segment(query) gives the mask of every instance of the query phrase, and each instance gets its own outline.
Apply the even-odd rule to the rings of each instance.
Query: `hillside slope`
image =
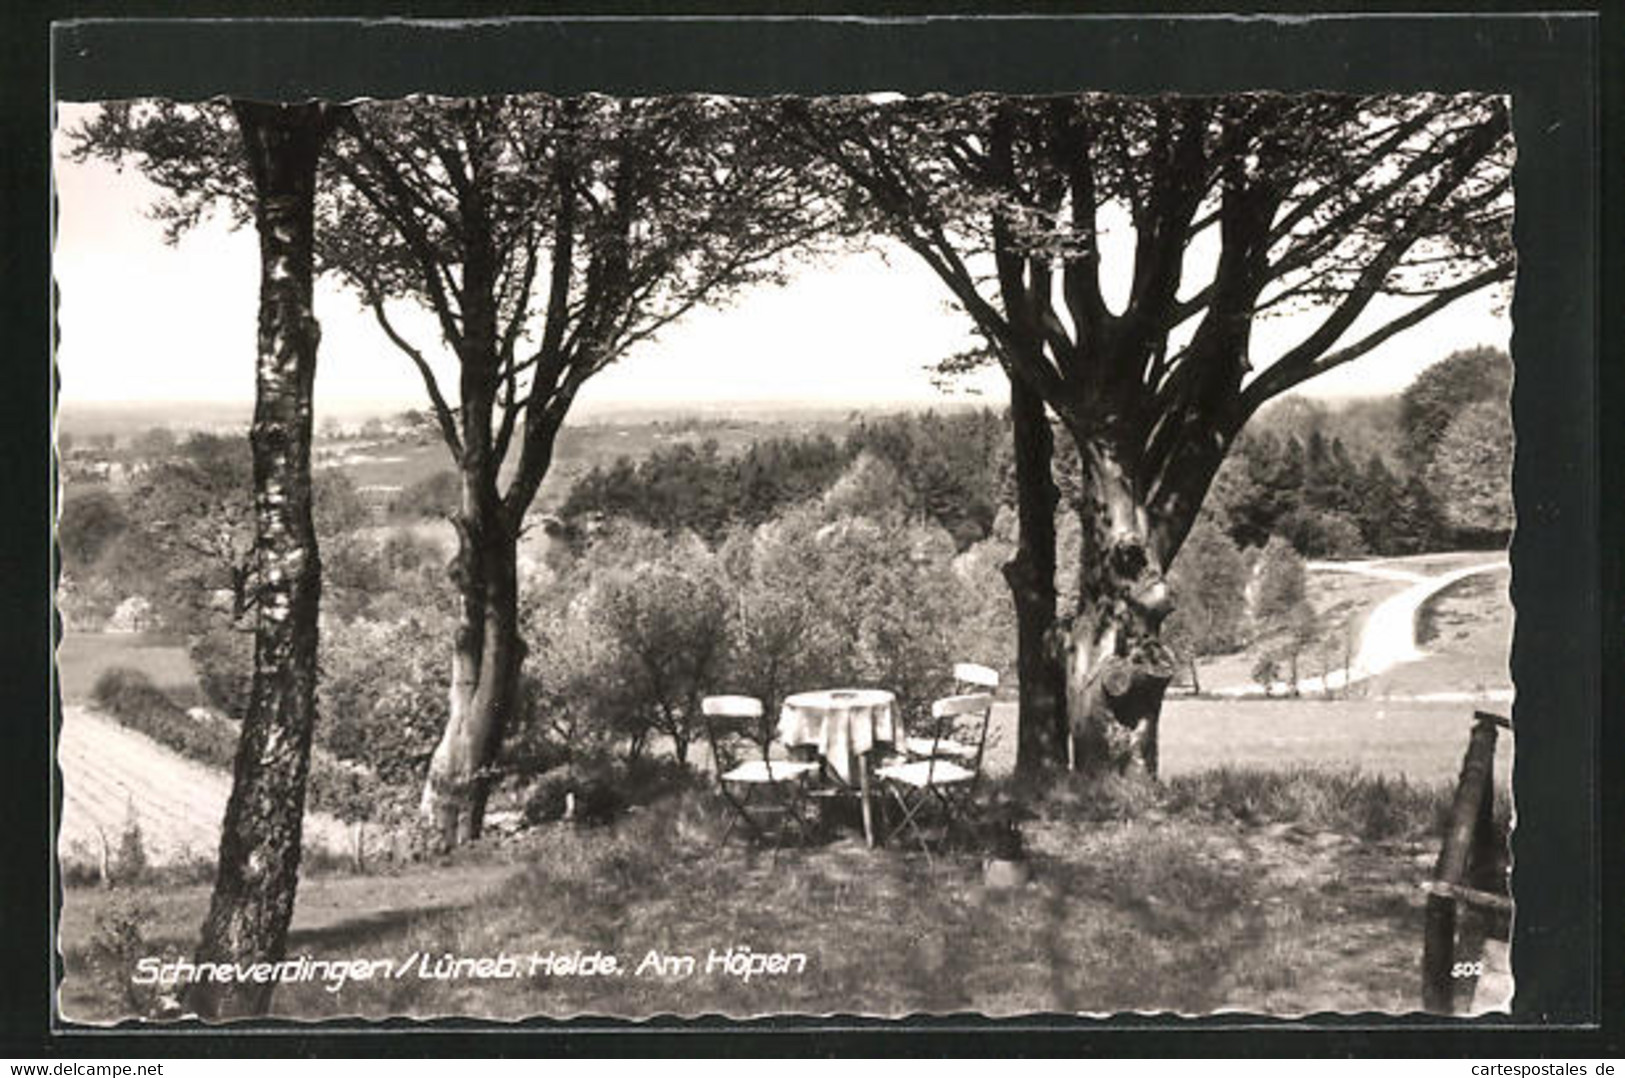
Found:
[[[132,820],[140,826],[144,850],[151,865],[167,865],[198,859],[213,861],[232,781],[226,772],[197,763],[86,707],[66,705],[57,749],[63,793],[62,821],[58,841],[59,857],[66,863],[98,864],[104,836],[112,856],[116,856],[121,835]],[[337,851],[348,849],[348,826],[335,817],[314,813],[306,815],[305,844]]]

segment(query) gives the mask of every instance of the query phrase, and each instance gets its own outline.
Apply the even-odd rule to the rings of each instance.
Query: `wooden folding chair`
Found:
[[[903,748],[910,759],[923,759],[938,756],[968,764],[976,758],[982,749],[982,744],[962,741],[954,737],[938,738],[933,730],[930,736],[907,736]],[[996,691],[1000,681],[999,673],[991,668],[980,664],[966,662],[955,664],[953,669],[954,693],[960,695],[983,693],[991,695]]]
[[[701,706],[706,734],[718,780],[719,791],[732,810],[720,843],[725,844],[736,826],[742,823],[753,838],[765,842],[771,835],[782,841],[788,831],[794,829],[804,842],[810,833],[803,802],[803,787],[809,777],[820,772],[820,763],[774,759],[771,754],[772,730],[765,720],[763,702],[747,696],[714,696],[703,699]]]
[[[963,818],[970,807],[979,778],[993,699],[991,693],[975,693],[942,698],[933,703],[931,733],[919,758],[886,765],[876,772],[902,813],[888,835],[891,839],[907,829],[929,857],[930,847],[921,824],[927,812],[939,815],[948,829]],[[944,746],[951,744],[957,748],[955,753],[944,752]],[[968,755],[958,756],[957,750],[964,750]]]

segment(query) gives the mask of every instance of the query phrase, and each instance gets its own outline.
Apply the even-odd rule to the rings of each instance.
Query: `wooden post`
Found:
[[[1479,834],[1486,812],[1493,812],[1493,766],[1498,724],[1487,717],[1476,717],[1462,768],[1441,853],[1434,872],[1434,881],[1453,886],[1462,885],[1473,853],[1483,840]],[[1430,891],[1426,906],[1423,963],[1423,1007],[1429,1012],[1447,1014],[1453,1013],[1455,981],[1452,976],[1457,918],[1456,899],[1444,891]]]
[[[868,753],[858,755],[861,809],[866,845],[870,848],[875,848],[876,842],[872,811]]]

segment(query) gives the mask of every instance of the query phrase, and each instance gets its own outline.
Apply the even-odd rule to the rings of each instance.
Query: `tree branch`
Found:
[[[387,316],[382,298],[375,291],[367,293],[366,302],[377,323],[391,341],[413,362],[423,381],[444,440],[456,461],[461,462],[463,452],[461,440],[458,434],[454,413],[443,396],[434,373],[422,353],[403,337],[395,328]]]
[[[1312,363],[1303,364],[1266,381],[1266,376],[1274,374],[1280,365],[1272,365],[1243,391],[1241,420],[1248,418],[1264,403],[1301,383],[1366,354],[1393,336],[1421,322],[1458,300],[1497,282],[1510,278],[1514,268],[1513,262],[1497,263],[1449,288],[1436,293],[1428,300],[1346,347],[1326,354]]]
[[[1313,367],[1316,357],[1330,348],[1354,322],[1407,251],[1432,222],[1433,213],[1451,196],[1475,165],[1489,153],[1506,129],[1505,113],[1501,113],[1472,129],[1456,142],[1450,162],[1421,203],[1413,209],[1405,225],[1387,241],[1361,273],[1345,299],[1317,329],[1268,368],[1247,388],[1248,399],[1253,405],[1278,393],[1277,384],[1296,384],[1304,379],[1297,374]],[[1493,267],[1488,273],[1498,269],[1510,273],[1510,265]]]

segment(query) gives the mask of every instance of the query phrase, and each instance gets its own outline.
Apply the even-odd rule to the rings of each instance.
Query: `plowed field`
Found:
[[[66,705],[58,747],[63,799],[59,852],[64,861],[96,864],[104,837],[111,855],[116,856],[121,836],[132,819],[140,826],[144,850],[150,863],[163,866],[193,858],[214,859],[230,785],[230,775],[188,759],[150,739],[84,707]],[[340,851],[347,848],[347,827],[341,820],[322,814],[309,814],[305,824],[305,843]]]

